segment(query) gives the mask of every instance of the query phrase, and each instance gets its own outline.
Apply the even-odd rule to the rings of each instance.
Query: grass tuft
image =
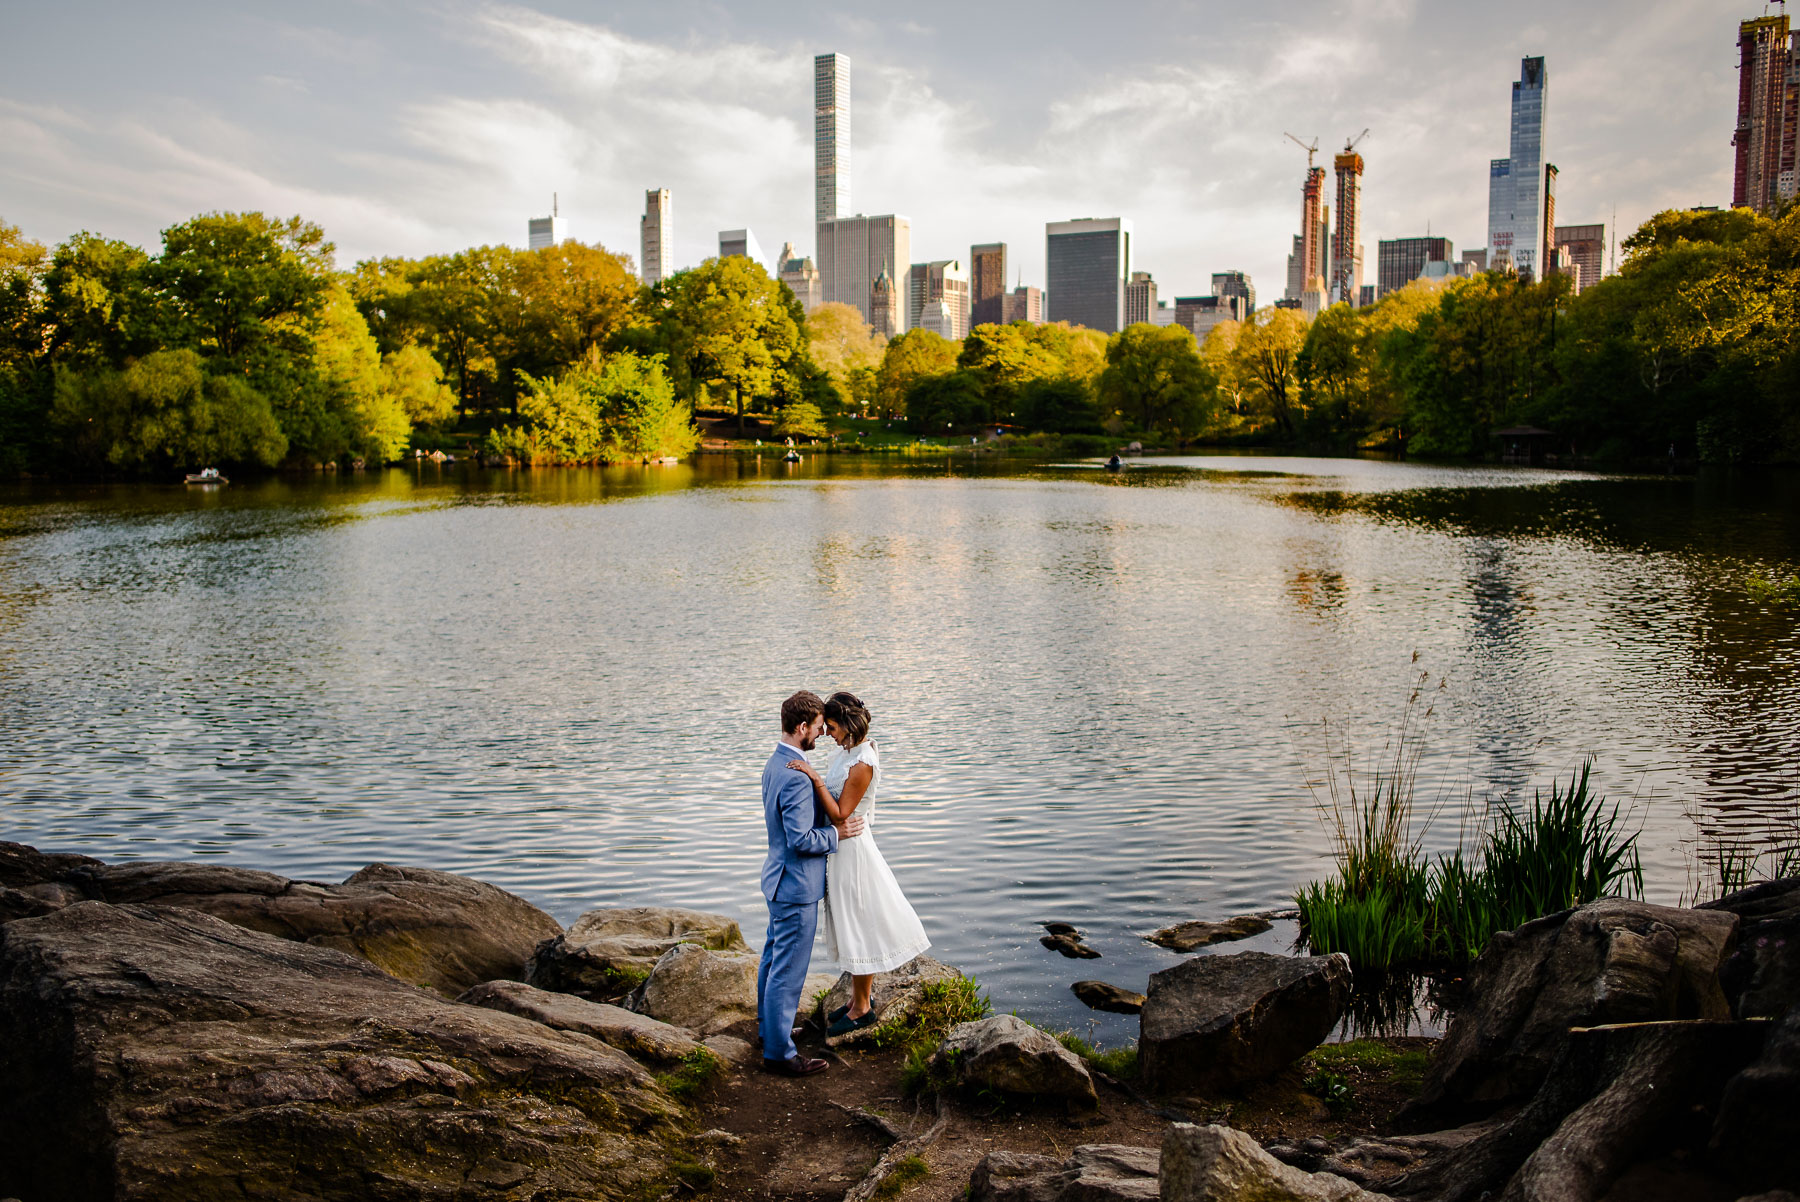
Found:
[[[658,1084],[673,1097],[683,1100],[689,1099],[723,1075],[725,1068],[723,1061],[709,1049],[702,1047],[687,1053],[674,1069],[657,1077]]]
[[[915,1155],[905,1157],[896,1162],[890,1172],[880,1183],[875,1192],[876,1198],[893,1198],[911,1185],[927,1178],[932,1170],[921,1157]]]
[[[902,1088],[907,1095],[943,1092],[955,1084],[954,1065],[933,1061],[933,1053],[953,1027],[990,1016],[993,1006],[975,978],[965,976],[929,983],[922,987],[920,998],[907,1015],[879,1023],[871,1035],[871,1042],[879,1049],[903,1048],[905,1054],[901,1074]]]
[[[1138,1048],[1134,1044],[1112,1049],[1101,1049],[1073,1031],[1050,1032],[1063,1046],[1078,1056],[1093,1068],[1119,1080],[1130,1080],[1138,1076],[1139,1066]]]

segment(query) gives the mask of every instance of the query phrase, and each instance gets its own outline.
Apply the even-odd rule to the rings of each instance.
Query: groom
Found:
[[[816,928],[818,904],[825,892],[826,856],[837,849],[840,838],[856,837],[864,827],[862,818],[854,815],[835,829],[817,799],[810,778],[787,765],[813,748],[824,727],[822,699],[805,690],[788,697],[780,709],[783,733],[763,771],[761,786],[769,847],[760,882],[769,912],[769,926],[758,969],[758,1019],[766,1071],[798,1078],[826,1070],[826,1061],[799,1057],[793,1041],[793,1025],[809,966]]]

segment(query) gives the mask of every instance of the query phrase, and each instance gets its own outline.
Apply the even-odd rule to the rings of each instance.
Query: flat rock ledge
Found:
[[[1151,976],[1140,1020],[1140,1063],[1144,1086],[1155,1092],[1213,1092],[1269,1076],[1320,1044],[1335,1027],[1348,1001],[1351,985],[1351,966],[1344,954],[1316,957],[1245,953],[1197,956]]]
[[[460,1005],[401,982],[359,957],[246,929],[191,908],[84,901],[0,926],[0,1150],[0,1194],[78,1202],[161,1202],[285,1198],[397,1202],[535,1198],[548,1202],[652,1196],[664,1188],[669,1151],[679,1138],[680,1110],[640,1065],[598,1039],[478,1006]]]
[[[1125,1145],[1084,1145],[1074,1148],[1071,1155],[1064,1160],[1040,1155],[999,1152],[989,1153],[973,1170],[968,1195],[969,1202],[1157,1202],[1159,1150]]]
[[[688,1031],[614,1005],[591,1002],[575,996],[537,989],[521,982],[493,981],[475,987],[456,999],[460,1002],[520,1016],[556,1030],[577,1032],[592,1037],[643,1062],[664,1065],[677,1063],[703,1047]]]
[[[1162,1202],[1393,1202],[1387,1196],[1369,1192],[1349,1180],[1327,1173],[1309,1173],[1279,1162],[1246,1133],[1221,1125],[1173,1124],[1165,1134],[1159,1162],[1159,1197]]]
[[[82,900],[175,907],[203,912],[231,923],[277,937],[360,956],[399,979],[452,997],[489,979],[519,979],[534,948],[562,932],[559,922],[527,901],[483,881],[429,869],[373,863],[336,885],[291,880],[271,873],[220,865],[171,862],[108,864],[83,856],[43,853],[21,844],[0,843],[0,922],[45,915]]]

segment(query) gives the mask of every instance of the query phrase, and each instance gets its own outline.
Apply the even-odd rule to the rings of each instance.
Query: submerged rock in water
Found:
[[[614,998],[639,985],[665,953],[680,942],[718,951],[749,951],[737,922],[725,916],[674,907],[633,907],[593,910],[584,914],[567,930],[537,946],[525,971],[525,981],[541,989]]]
[[[934,1064],[953,1073],[961,1084],[1006,1094],[1063,1100],[1085,1110],[1098,1106],[1095,1086],[1084,1062],[1052,1036],[1012,1015],[996,1015],[953,1027],[933,1055]]]
[[[1086,980],[1073,983],[1071,988],[1078,999],[1091,1008],[1114,1013],[1135,1014],[1140,1012],[1145,1000],[1145,996],[1102,981]]]
[[[1004,1152],[990,1153],[975,1167],[967,1195],[969,1202],[1157,1202],[1159,1149],[1120,1145],[1080,1145],[1065,1159],[1039,1155]]]
[[[1040,938],[1040,943],[1047,948],[1058,952],[1067,958],[1100,958],[1101,953],[1083,943],[1078,936],[1066,934],[1048,934]]]
[[[0,845],[0,885],[19,880],[36,895],[53,898],[54,908],[87,898],[119,904],[149,904],[201,911],[251,930],[358,955],[400,979],[452,997],[484,980],[519,978],[533,947],[561,931],[560,923],[525,900],[482,881],[429,869],[371,864],[337,885],[295,881],[270,873],[224,865],[158,862],[109,865],[82,856],[49,855],[15,844]]]
[[[1351,976],[1348,958],[1341,954],[1319,957],[1294,957],[1248,952],[1229,955],[1197,956],[1151,976],[1140,1022],[1140,1067],[1146,1087],[1164,1094],[1178,1090],[1213,1091],[1269,1076],[1319,1044],[1334,1028],[1350,996]]]
[[[1405,1109],[1408,1114],[1430,1113],[1436,1119],[1470,1117],[1532,1096],[1565,1051],[1570,1028],[1677,1019],[1726,1019],[1730,1009],[1719,983],[1719,969],[1731,947],[1738,919],[1728,912],[1665,907],[1617,898],[1601,900],[1495,935],[1467,975],[1467,1001],[1455,1012],[1428,1069],[1420,1096]]]
[[[643,1062],[666,1065],[678,1062],[702,1046],[685,1030],[617,1006],[587,1001],[572,995],[541,990],[517,981],[492,981],[475,987],[458,998],[459,1002],[513,1014],[558,1030],[572,1031],[591,1036]]]
[[[1268,918],[1257,915],[1244,915],[1216,922],[1188,921],[1160,929],[1148,937],[1148,941],[1178,952],[1187,953],[1209,945],[1252,937],[1272,929],[1272,923]]]
[[[396,980],[357,956],[258,933],[187,908],[83,902],[0,930],[0,1195],[92,1201],[189,1202],[193,1199],[311,1198],[327,1202],[412,1202],[416,1199],[621,1199],[656,1190],[680,1113],[640,1065],[599,1041],[479,1007],[462,1006]]]

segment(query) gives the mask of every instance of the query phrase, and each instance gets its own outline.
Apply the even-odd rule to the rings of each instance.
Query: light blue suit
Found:
[[[826,856],[837,849],[838,834],[817,799],[811,779],[787,763],[804,756],[784,743],[772,754],[763,771],[762,788],[768,848],[760,883],[771,916],[758,970],[758,1015],[765,1059],[784,1060],[797,1055],[791,1032],[810,962],[817,922],[817,905],[825,894]]]

